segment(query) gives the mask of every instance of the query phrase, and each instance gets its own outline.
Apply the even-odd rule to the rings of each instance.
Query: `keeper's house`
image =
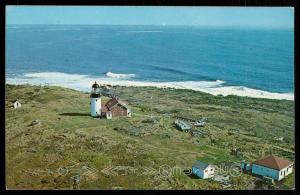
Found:
[[[119,100],[115,97],[114,97],[107,102],[107,103],[102,105],[101,110],[101,115],[103,118],[110,119],[113,117],[120,116],[124,116],[131,117],[131,109],[123,102]]]
[[[281,180],[293,172],[293,162],[291,162],[285,159],[275,156],[269,156],[265,157],[252,163],[252,172],[253,174],[271,178],[277,181],[279,181]]]

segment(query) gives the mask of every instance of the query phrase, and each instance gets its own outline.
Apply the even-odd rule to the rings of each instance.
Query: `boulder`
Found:
[[[33,120],[30,125],[31,126],[38,125],[42,123],[38,120]]]

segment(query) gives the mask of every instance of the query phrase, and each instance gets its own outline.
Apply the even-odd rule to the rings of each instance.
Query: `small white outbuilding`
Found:
[[[19,100],[16,100],[13,105],[14,108],[16,109],[21,107],[21,102],[20,104]]]
[[[194,165],[192,167],[192,173],[199,177],[203,179],[205,179],[209,178],[214,177],[215,168],[217,168],[214,165],[208,164],[198,160],[199,161],[196,161]]]

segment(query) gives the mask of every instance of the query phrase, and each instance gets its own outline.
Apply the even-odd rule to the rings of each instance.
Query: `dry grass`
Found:
[[[72,177],[81,174],[80,182],[77,186],[82,189],[110,189],[120,187],[124,189],[219,189],[223,188],[217,183],[207,180],[192,179],[183,173],[166,177],[159,168],[165,165],[172,167],[176,166],[182,169],[190,168],[196,159],[200,159],[217,164],[228,162],[238,162],[244,159],[251,161],[258,158],[263,154],[273,153],[294,160],[294,102],[290,101],[269,100],[237,97],[216,97],[203,93],[186,90],[159,89],[150,87],[117,87],[113,90],[131,105],[134,115],[130,118],[116,118],[109,120],[94,119],[89,116],[89,94],[59,87],[20,86],[6,85],[6,178],[7,189],[70,189],[77,188]],[[206,117],[208,122],[207,126],[197,129],[213,136],[213,144],[208,137],[192,137],[188,134],[177,130],[173,123],[178,116],[194,119]],[[233,185],[233,189],[245,189],[247,181],[254,179],[248,176],[241,175],[243,182],[238,181]],[[16,110],[12,108],[12,101],[17,97],[21,98],[22,108]],[[116,167],[120,169],[113,171],[119,176],[107,175],[101,171],[108,167]],[[239,148],[243,155],[237,156],[229,154],[232,148]],[[158,120],[154,123],[146,122],[151,114]],[[31,122],[36,119],[40,121],[39,125],[30,126]],[[284,137],[284,142],[274,141],[275,137]],[[151,104],[150,99],[152,95],[153,113],[150,113]],[[154,169],[151,173],[146,174],[149,168]],[[286,148],[290,151],[284,151],[279,148]],[[122,168],[127,165],[127,171]],[[135,168],[135,172],[128,167]]]

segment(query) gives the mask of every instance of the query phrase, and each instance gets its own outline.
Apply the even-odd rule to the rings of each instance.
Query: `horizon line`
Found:
[[[102,26],[166,26],[164,27],[171,26],[184,26],[189,27],[187,26],[194,27],[241,27],[258,28],[256,27],[263,28],[289,28],[293,29],[295,27],[293,26],[267,26],[257,25],[259,26],[251,25],[206,25],[188,24],[95,24],[92,23],[88,24],[67,24],[51,23],[47,24],[41,23],[30,23],[28,24],[5,24],[5,26],[16,25],[75,25],[73,26],[78,25],[85,26],[83,25],[89,26],[87,25],[92,25],[97,26],[95,25]]]

